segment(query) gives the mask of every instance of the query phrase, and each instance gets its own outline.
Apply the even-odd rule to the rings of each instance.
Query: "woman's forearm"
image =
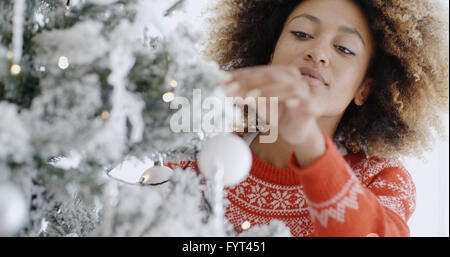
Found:
[[[292,145],[295,156],[298,163],[301,167],[305,167],[311,164],[325,153],[326,147],[325,140],[319,126],[318,127],[317,122],[313,121],[308,129],[309,131],[308,135],[303,143],[295,145]]]

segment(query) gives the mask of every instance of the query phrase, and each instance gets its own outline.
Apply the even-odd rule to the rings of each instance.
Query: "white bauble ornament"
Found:
[[[237,184],[247,177],[252,164],[252,155],[250,149],[244,140],[238,136],[230,133],[226,134],[222,134],[208,139],[203,145],[200,153],[199,154],[199,165],[200,171],[204,174],[206,178],[210,180],[214,179],[217,169],[222,169],[224,173],[223,176],[223,183],[225,186],[229,186]]]
[[[6,183],[2,182],[4,183],[0,183],[0,236],[14,236],[21,228],[25,224],[28,214],[28,210],[24,195],[18,188],[17,186],[11,183]]]
[[[164,166],[156,165],[146,170],[141,176],[139,183],[143,185],[148,185],[155,186],[163,184],[167,182],[172,174],[173,174],[173,170],[168,167]]]

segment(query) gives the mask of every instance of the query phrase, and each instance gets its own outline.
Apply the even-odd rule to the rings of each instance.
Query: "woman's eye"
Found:
[[[312,38],[313,38],[312,36],[304,32],[300,31],[291,31],[292,34],[301,39]]]
[[[340,51],[344,53],[344,54],[351,55],[355,56],[356,54],[347,48],[339,45],[336,45],[336,48]]]

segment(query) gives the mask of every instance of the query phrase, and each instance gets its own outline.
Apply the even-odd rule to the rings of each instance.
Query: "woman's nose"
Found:
[[[308,49],[305,54],[305,60],[314,62],[316,64],[320,64],[326,66],[330,65],[329,64],[329,59],[327,55],[325,50],[319,47],[315,47],[315,48]]]

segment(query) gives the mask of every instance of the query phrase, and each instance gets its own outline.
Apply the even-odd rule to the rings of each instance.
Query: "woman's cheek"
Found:
[[[346,78],[345,75],[341,75],[345,77],[339,77],[339,79],[335,79],[330,85],[330,89],[322,91],[316,93],[321,95],[319,97],[321,100],[322,104],[326,105],[324,109],[327,111],[325,115],[334,116],[343,113],[351,101],[353,97],[353,86],[351,82]]]
[[[279,41],[275,49],[273,58],[272,60],[272,64],[291,64],[295,63],[295,60],[301,56],[303,52],[302,49],[298,43],[289,39],[281,38],[281,41]]]

